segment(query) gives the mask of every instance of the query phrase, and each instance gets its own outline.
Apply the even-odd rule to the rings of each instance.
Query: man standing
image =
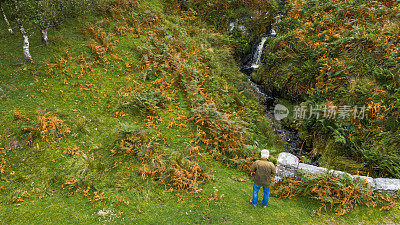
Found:
[[[262,202],[263,208],[267,208],[269,198],[270,186],[273,177],[276,173],[276,169],[275,166],[272,162],[268,161],[269,155],[269,151],[265,149],[261,151],[261,160],[258,160],[253,163],[251,167],[251,171],[255,173],[254,176],[253,193],[253,197],[250,201],[253,206],[256,206],[258,201],[258,193],[261,187],[263,187],[263,191],[264,193]]]

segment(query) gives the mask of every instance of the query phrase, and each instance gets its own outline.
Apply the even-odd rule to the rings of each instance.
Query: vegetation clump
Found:
[[[193,157],[185,156],[185,153],[181,153],[170,149],[163,149],[163,147],[158,144],[156,139],[150,137],[148,133],[140,128],[127,124],[121,124],[119,133],[121,136],[119,147],[120,151],[114,153],[122,152],[126,156],[137,160],[141,166],[138,171],[141,176],[145,178],[147,177],[162,182],[169,190],[174,191],[181,190],[194,191],[198,190],[198,185],[209,180],[210,178],[205,169],[196,162]]]
[[[324,167],[330,166],[353,173],[359,171],[365,175],[369,172],[371,176],[400,178],[400,162],[399,115],[399,81],[398,77],[399,65],[398,48],[400,28],[398,24],[399,6],[397,1],[350,1],[346,0],[324,1],[302,1],[295,0],[286,2],[284,18],[277,31],[279,35],[266,45],[269,50],[264,56],[265,65],[254,75],[268,89],[283,97],[291,100],[298,105],[302,104],[307,111],[305,118],[298,123],[303,138],[312,145],[316,156],[323,155],[318,162]],[[334,110],[336,114],[330,117],[321,117],[326,111],[323,107]],[[319,117],[310,116],[311,107],[318,112],[318,106],[321,113]],[[366,107],[363,116],[353,116],[362,113],[359,107]]]
[[[65,136],[71,132],[70,128],[67,126],[63,120],[56,116],[50,115],[48,112],[37,115],[36,120],[32,120],[26,116],[19,114],[21,113],[16,111],[15,118],[21,125],[23,134],[26,136],[27,144],[29,145],[33,145],[35,140],[39,138],[48,142],[53,140],[58,141]]]
[[[398,207],[389,194],[380,193],[370,187],[370,185],[365,181],[358,179],[353,179],[346,175],[337,176],[332,173],[325,172],[317,175],[302,174],[302,180],[296,180],[292,178],[285,178],[274,185],[274,189],[273,193],[280,198],[291,198],[301,196],[311,197],[319,202],[321,206],[316,212],[319,214],[322,210],[327,211],[335,211],[337,215],[343,215],[347,213],[352,209],[357,206],[365,205],[369,207],[379,207],[386,210],[392,209],[394,207]]]

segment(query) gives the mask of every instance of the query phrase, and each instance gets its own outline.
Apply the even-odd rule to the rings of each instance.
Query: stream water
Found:
[[[296,129],[285,126],[280,121],[275,119],[274,111],[275,107],[275,101],[279,99],[271,92],[266,91],[260,84],[258,84],[252,79],[251,74],[255,69],[250,70],[247,66],[243,71],[247,75],[252,86],[254,90],[262,99],[260,102],[266,106],[266,116],[273,122],[274,131],[278,133],[282,138],[284,142],[284,147],[285,151],[296,155],[301,157],[304,156],[308,157],[310,150],[306,148],[305,142],[300,138]],[[261,65],[259,64],[254,68],[257,68]]]
[[[242,66],[242,72],[247,75],[252,86],[257,94],[262,98],[262,102],[266,107],[266,115],[273,123],[274,131],[278,133],[282,138],[284,142],[284,147],[285,151],[296,155],[300,157],[300,158],[305,157],[310,158],[311,164],[315,164],[315,160],[310,154],[311,151],[305,146],[305,141],[300,138],[297,130],[283,125],[280,121],[275,119],[274,112],[275,100],[276,102],[277,98],[273,92],[266,90],[262,85],[258,84],[254,81],[252,77],[252,73],[256,71],[262,64],[262,56],[265,49],[265,45],[268,41],[268,39],[275,37],[277,34],[275,28],[276,27],[272,27],[267,34],[261,37],[259,41],[257,41],[249,58],[251,63],[247,63],[248,66]],[[276,25],[280,22],[283,15],[282,9],[285,5],[285,1],[281,1],[281,9],[278,13],[276,17]],[[241,63],[246,64],[246,62]]]

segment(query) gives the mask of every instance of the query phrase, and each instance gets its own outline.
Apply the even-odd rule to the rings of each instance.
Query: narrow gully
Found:
[[[298,134],[297,130],[293,128],[285,126],[279,121],[275,119],[274,114],[274,109],[275,101],[279,99],[277,97],[273,92],[265,90],[262,85],[255,82],[252,77],[252,73],[256,71],[262,64],[262,56],[265,49],[265,44],[269,41],[267,40],[274,37],[277,35],[276,31],[276,27],[272,27],[266,35],[262,36],[253,48],[250,58],[250,66],[243,66],[241,70],[244,74],[246,74],[254,90],[262,99],[260,102],[266,106],[266,116],[272,121],[274,129],[284,141],[284,148],[286,152],[297,155],[300,159],[304,157],[308,158],[313,165],[317,165],[316,159],[311,153],[312,149],[306,145],[306,141],[301,139]],[[283,15],[282,9],[285,5],[285,1],[281,1],[281,9],[278,13],[276,17],[276,25],[280,22]],[[232,27],[232,24],[229,25]]]

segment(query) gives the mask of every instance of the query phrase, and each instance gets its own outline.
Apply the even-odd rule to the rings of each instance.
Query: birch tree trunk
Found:
[[[2,5],[0,1],[0,9],[6,24],[8,28],[9,33],[13,35],[14,34],[13,30],[5,13]]]
[[[17,14],[16,19],[16,20],[20,30],[20,32],[23,38],[23,47],[24,63],[30,62],[33,60],[30,53],[29,48],[30,43],[29,42],[29,37],[24,28],[21,20],[19,16]],[[17,13],[19,13],[19,9],[17,4],[15,4],[15,8]]]
[[[48,28],[43,29],[41,31],[41,35],[42,43],[46,45],[49,43],[48,34],[47,35]]]
[[[23,49],[24,59],[24,63],[31,62],[32,60],[32,58],[29,49],[29,37],[26,32],[22,25],[20,25],[20,31],[23,38]]]

